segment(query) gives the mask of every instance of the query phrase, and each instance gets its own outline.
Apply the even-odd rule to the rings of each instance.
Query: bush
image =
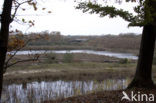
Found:
[[[123,58],[125,59],[121,59],[119,62],[122,64],[126,64],[130,62],[129,61],[127,58]]]
[[[73,60],[73,54],[71,53],[65,53],[63,57],[63,61],[67,63],[71,63]]]
[[[44,62],[51,63],[56,63],[57,62],[56,59],[56,54],[54,53],[50,53],[46,54],[46,61]]]

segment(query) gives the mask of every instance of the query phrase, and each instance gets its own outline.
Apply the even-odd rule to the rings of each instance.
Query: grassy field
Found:
[[[61,79],[66,80],[101,80],[109,78],[117,78],[132,77],[134,73],[136,65],[136,61],[121,59],[119,59],[111,57],[104,56],[100,56],[89,54],[47,54],[45,55],[41,55],[39,61],[21,63],[13,66],[7,69],[7,71],[4,75],[4,82],[11,82],[9,83],[16,82],[27,82],[32,81],[51,80],[57,80]],[[15,60],[12,61],[14,61],[19,58],[29,58],[26,56],[22,55],[20,56],[16,56]],[[55,58],[56,59],[51,59],[51,58]]]
[[[24,80],[32,78],[43,79],[43,77],[51,79],[70,79],[76,80],[83,79],[83,77],[85,77],[84,80],[87,79],[96,79],[100,80],[108,78],[114,78],[112,77],[119,78],[126,76],[128,77],[133,75],[128,72],[131,71],[133,73],[135,66],[135,64],[127,64],[109,63],[98,63],[90,62],[86,62],[84,63],[72,63],[50,64],[33,65],[27,66],[22,66],[22,68],[26,68],[25,69],[21,69],[21,66],[19,68],[18,66],[14,68],[9,68],[7,73],[5,75],[6,79],[5,77],[4,80],[9,80],[14,78],[18,80],[19,79],[20,81],[23,77]],[[126,73],[127,71],[127,74],[124,73]],[[127,75],[128,74],[130,75]],[[65,75],[65,78],[64,77]]]
[[[40,55],[40,57],[38,61],[33,61],[20,63],[11,67],[7,69],[7,71],[4,75],[4,81],[7,82],[23,82],[39,80],[56,80],[60,79],[67,80],[90,80],[88,79],[102,80],[108,78],[120,78],[133,77],[134,75],[135,70],[137,61],[136,60],[120,59],[112,57],[103,56],[90,54],[81,53],[75,54],[56,54],[52,53],[50,54],[46,54]],[[26,59],[29,57],[25,55],[18,55],[11,61],[13,62],[21,58]],[[156,72],[156,66],[154,63],[153,65],[153,74],[155,74]]]

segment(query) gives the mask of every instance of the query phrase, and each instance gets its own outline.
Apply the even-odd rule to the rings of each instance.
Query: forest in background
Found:
[[[127,52],[131,53],[138,54],[139,47],[141,36],[133,33],[121,34],[117,35],[113,35],[109,34],[110,35],[91,36],[73,36],[69,35],[67,36],[63,35],[59,32],[50,32],[52,33],[45,32],[42,32],[38,33],[31,33],[26,35],[22,34],[22,35],[19,34],[15,35],[11,35],[10,38],[12,38],[12,36],[21,36],[28,39],[37,38],[39,39],[37,39],[31,40],[23,50],[30,50],[28,49],[35,50],[93,50],[106,51],[123,52]]]

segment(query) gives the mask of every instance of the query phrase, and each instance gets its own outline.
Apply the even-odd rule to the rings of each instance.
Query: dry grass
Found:
[[[135,61],[131,61],[127,63],[123,64],[119,62],[121,60],[119,59],[104,56],[100,56],[88,54],[74,54],[73,62],[69,63],[64,63],[62,59],[63,59],[63,54],[57,54],[56,57],[56,61],[51,63],[49,58],[45,59],[48,56],[42,55],[41,54],[41,58],[40,62],[29,62],[23,63],[10,67],[4,75],[4,81],[7,82],[24,82],[31,81],[52,80],[56,80],[60,79],[67,80],[92,80],[90,79],[102,80],[106,78],[115,78],[132,77],[134,74],[136,66],[136,62]],[[156,65],[153,65],[153,77],[156,78],[155,76],[156,70]],[[27,56],[21,55],[23,56],[18,56],[21,58],[27,58]],[[116,62],[111,62],[114,61]]]
[[[29,63],[29,66],[24,64],[20,64],[10,68],[8,70],[4,76],[4,82],[11,82],[9,83],[16,82],[28,82],[32,81],[51,80],[56,80],[60,79],[65,80],[101,80],[109,78],[118,78],[131,77],[133,76],[136,64],[134,63],[127,64],[111,63],[106,63],[88,62],[76,62],[74,63],[61,63],[43,64],[36,64],[36,65]]]
[[[121,101],[121,99],[123,96],[122,92],[123,90],[119,90],[115,91],[103,91],[89,94],[80,96],[70,97],[65,99],[61,99],[52,101],[46,101],[43,103],[155,103],[155,101],[153,102],[144,101],[140,102],[134,102],[126,100]],[[129,96],[130,96],[132,91],[135,93],[133,94],[138,94],[139,91],[140,93],[141,94],[145,94],[149,95],[150,94],[154,94],[154,95],[156,94],[156,90],[154,89],[143,89],[133,88],[135,89],[128,90],[124,90]],[[156,100],[156,97],[154,97],[154,100]]]

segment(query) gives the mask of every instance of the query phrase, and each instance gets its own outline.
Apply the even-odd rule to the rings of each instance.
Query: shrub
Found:
[[[57,62],[56,58],[56,54],[54,53],[48,53],[47,55],[46,53],[46,58],[45,62],[48,63],[56,63]]]
[[[71,63],[73,60],[73,54],[68,52],[66,53],[65,53],[63,57],[63,61],[67,63]]]
[[[130,62],[129,61],[127,58],[123,58],[125,59],[121,59],[119,62],[122,64],[126,64]]]

